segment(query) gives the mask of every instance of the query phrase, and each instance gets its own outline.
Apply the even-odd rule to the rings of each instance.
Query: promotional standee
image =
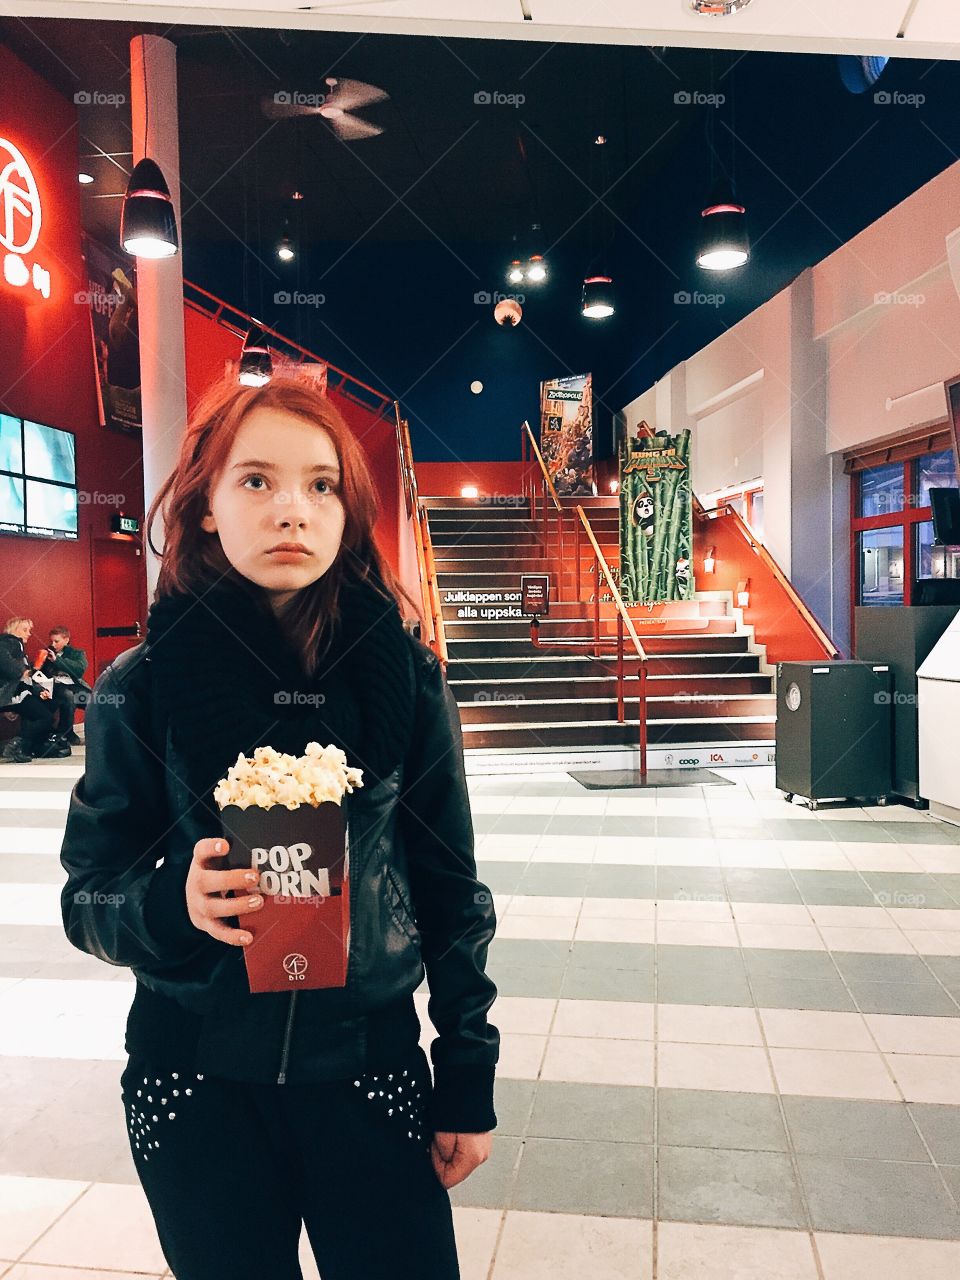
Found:
[[[595,495],[597,491],[593,460],[592,375],[588,374],[550,380],[541,384],[541,418],[540,447],[544,462],[558,495]]]
[[[645,604],[694,598],[695,589],[693,566],[692,498],[689,466],[691,433],[686,429],[674,437],[666,434],[642,436],[621,442],[619,454],[620,532],[620,591],[626,604]]]

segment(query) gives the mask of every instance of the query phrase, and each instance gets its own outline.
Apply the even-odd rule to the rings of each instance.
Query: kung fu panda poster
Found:
[[[695,587],[692,566],[692,503],[689,472],[690,434],[687,429],[676,436],[658,434],[620,442],[620,591],[626,604],[647,604],[673,600],[693,599]]]
[[[587,374],[550,380],[541,384],[541,418],[540,447],[544,462],[558,495],[596,495],[593,456],[592,401],[592,376]]]

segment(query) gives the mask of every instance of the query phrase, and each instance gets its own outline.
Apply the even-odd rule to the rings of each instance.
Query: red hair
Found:
[[[155,596],[184,592],[200,593],[223,578],[247,590],[260,606],[267,607],[263,590],[239,573],[228,561],[217,534],[206,533],[200,522],[209,509],[210,490],[222,472],[241,424],[254,409],[271,409],[288,413],[325,430],[332,439],[341,469],[340,493],[345,519],[340,549],[332,565],[317,581],[301,589],[283,612],[284,625],[307,671],[312,675],[319,660],[319,641],[328,641],[337,622],[340,585],[349,578],[364,580],[372,574],[386,592],[385,599],[406,600],[417,614],[417,607],[383,559],[374,539],[373,529],[380,507],[363,451],[336,405],[306,380],[275,378],[261,387],[244,387],[231,378],[211,387],[195,407],[182,440],[177,463],[151,502],[146,521],[148,545],[162,561]],[[164,550],[160,554],[150,536],[158,511],[163,518]]]

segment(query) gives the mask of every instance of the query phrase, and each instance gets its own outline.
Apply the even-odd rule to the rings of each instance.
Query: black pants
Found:
[[[61,682],[54,682],[52,692],[52,705],[58,716],[56,732],[61,735],[66,735],[73,731],[76,706],[86,706],[89,696],[86,691],[78,686],[71,686]]]
[[[24,744],[32,750],[36,751],[47,737],[53,732],[53,699],[44,699],[35,691],[31,690],[27,697],[9,708],[19,714],[21,722],[20,733]]]
[[[302,1222],[323,1280],[460,1280],[449,1195],[433,1171],[424,1115],[432,1086],[427,1055],[420,1049],[388,1071],[315,1086],[251,1085],[186,1071],[152,1068],[149,1062],[131,1056],[121,1078],[131,1152],[156,1224],[165,1259],[177,1280],[303,1280],[297,1253]]]

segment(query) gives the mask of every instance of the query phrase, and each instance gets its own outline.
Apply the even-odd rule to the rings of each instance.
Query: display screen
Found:
[[[76,540],[78,536],[78,495],[76,485],[75,438],[72,433],[42,424],[0,414],[0,534]]]
[[[63,484],[76,485],[75,458],[75,437],[70,433],[29,421],[24,421],[24,450],[25,460],[24,471],[28,477],[51,480]]]

